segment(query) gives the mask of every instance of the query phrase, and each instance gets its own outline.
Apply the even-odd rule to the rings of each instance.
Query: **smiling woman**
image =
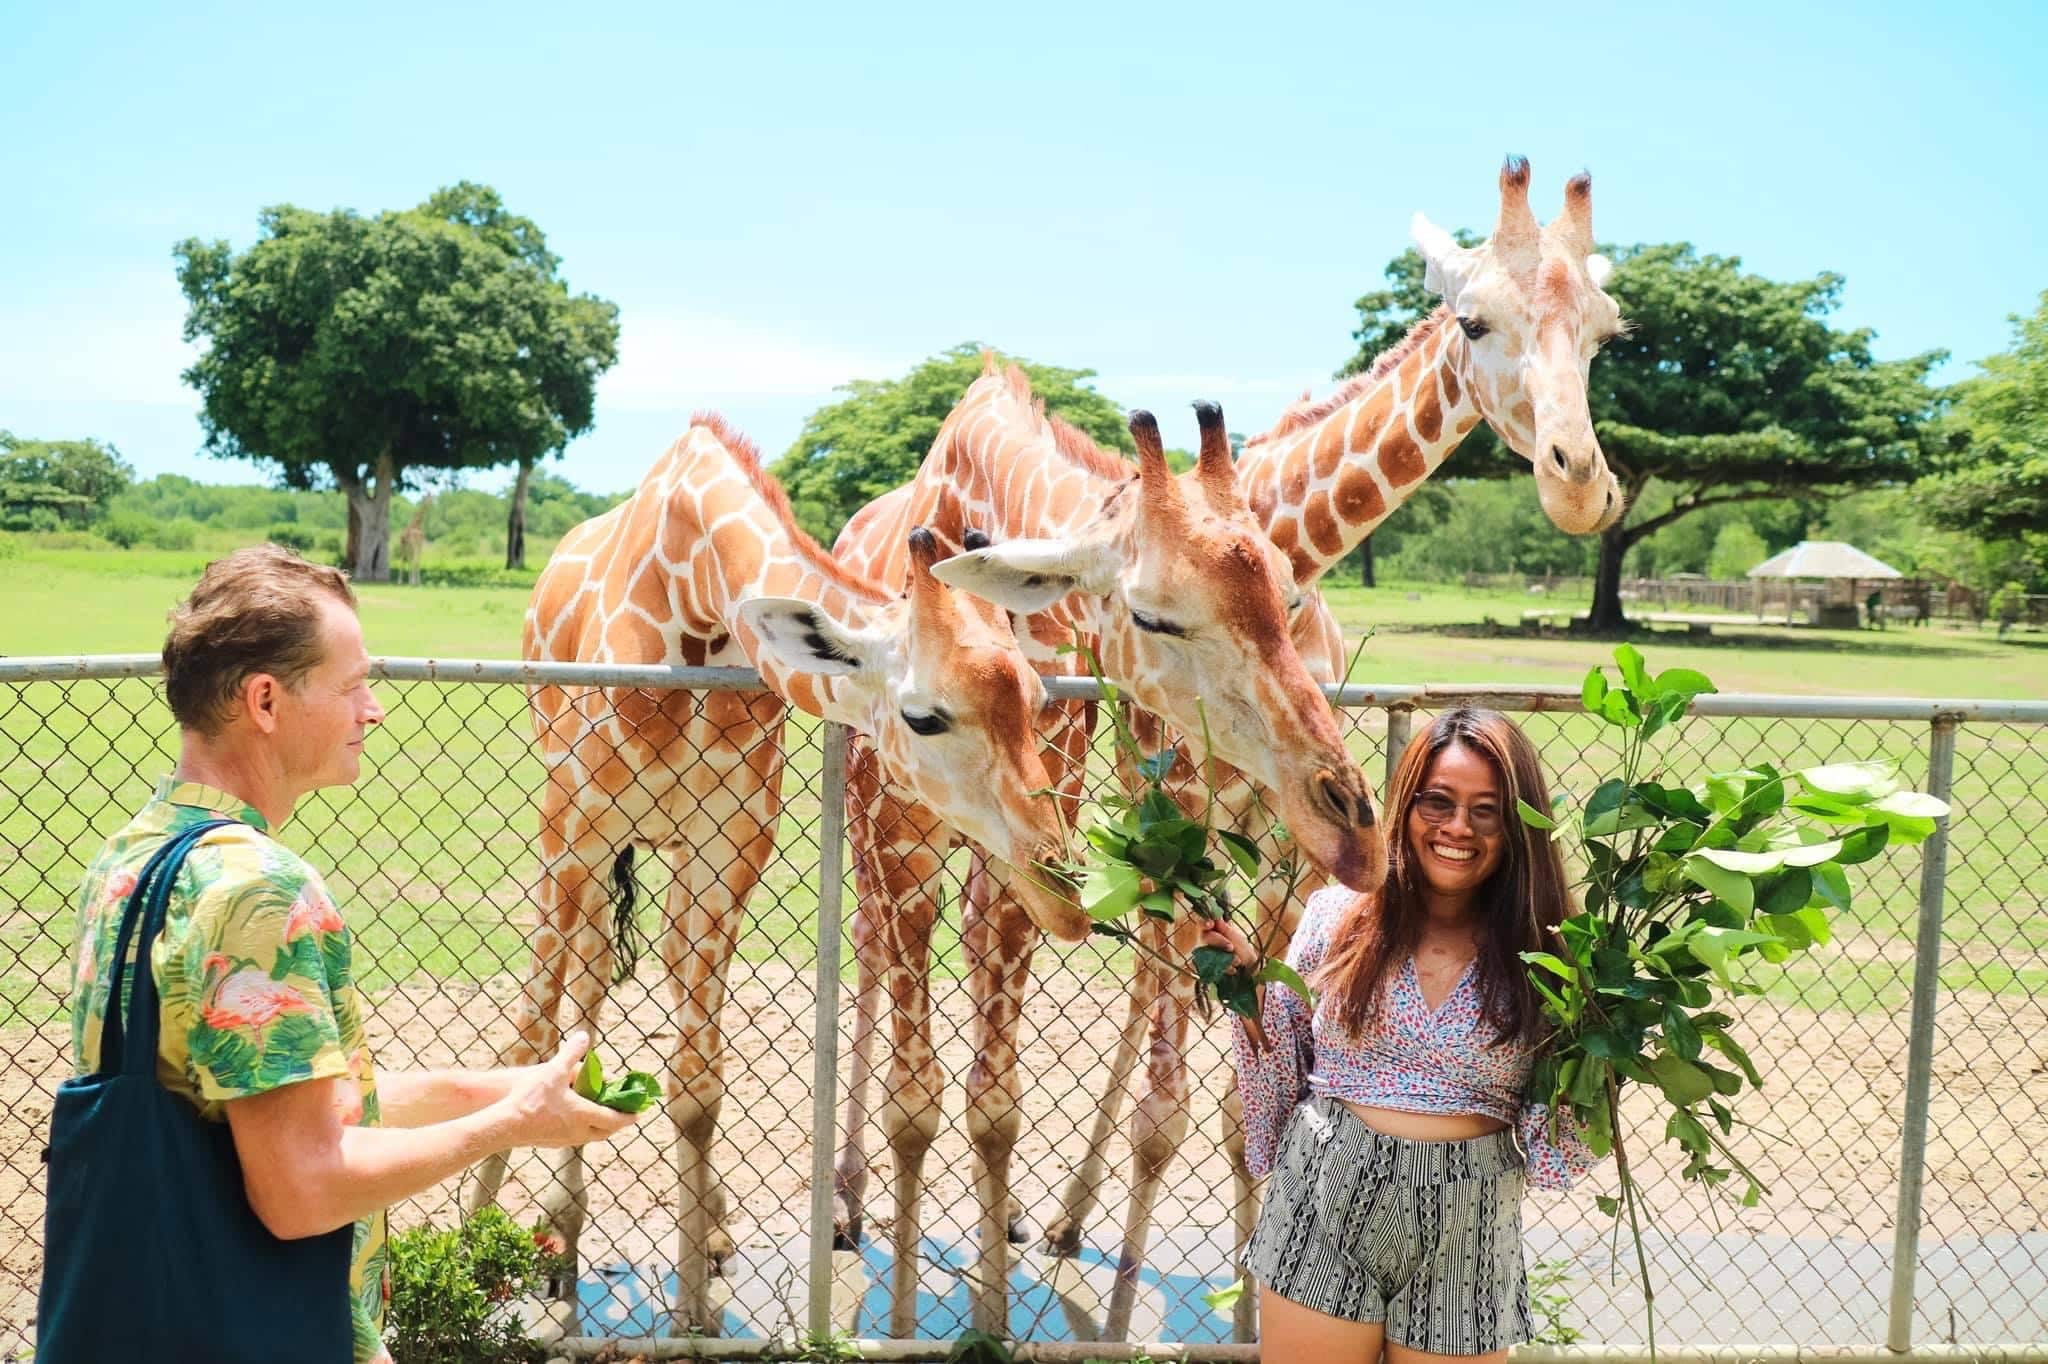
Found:
[[[1533,744],[1498,712],[1460,708],[1442,713],[1405,751],[1387,792],[1388,879],[1378,892],[1324,891],[1310,898],[1288,962],[1317,985],[1322,999],[1312,1010],[1289,992],[1268,992],[1264,1047],[1233,1019],[1250,1171],[1274,1173],[1245,1264],[1261,1284],[1261,1342],[1279,1358],[1375,1359],[1386,1342],[1405,1348],[1403,1359],[1440,1355],[1504,1357],[1508,1346],[1530,1338],[1531,1320],[1520,1236],[1520,1201],[1526,1183],[1561,1188],[1592,1162],[1577,1131],[1522,1101],[1544,1021],[1518,954],[1553,946],[1569,903],[1563,866],[1550,841],[1505,813],[1519,800],[1547,804],[1547,786]],[[1212,936],[1247,960],[1252,948],[1232,926]]]

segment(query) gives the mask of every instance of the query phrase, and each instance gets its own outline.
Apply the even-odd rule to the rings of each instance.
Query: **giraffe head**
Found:
[[[1034,924],[1055,937],[1074,942],[1088,937],[1090,922],[1050,869],[1069,859],[1069,834],[1040,753],[1034,721],[1047,700],[1043,681],[1021,652],[1005,613],[943,584],[931,571],[941,552],[935,537],[921,526],[910,533],[911,583],[905,595],[882,605],[855,604],[840,614],[802,598],[754,597],[739,604],[739,619],[759,637],[761,661],[796,672],[833,676],[839,684],[819,689],[824,715],[868,735],[888,777],[1016,872],[1016,889]]]
[[[1554,525],[1580,535],[1611,526],[1623,512],[1623,496],[1595,437],[1588,404],[1588,373],[1595,352],[1623,329],[1618,305],[1603,290],[1612,262],[1594,251],[1590,176],[1583,173],[1567,182],[1564,213],[1545,228],[1538,225],[1528,202],[1529,166],[1523,158],[1509,158],[1500,175],[1500,213],[1493,235],[1480,246],[1464,248],[1418,212],[1411,229],[1426,263],[1425,286],[1441,295],[1462,333],[1450,342],[1464,350],[1463,376],[1481,414],[1501,439],[1533,465],[1542,506]]]
[[[1138,446],[1138,473],[1115,486],[1092,517],[1061,539],[1017,539],[962,553],[936,566],[938,577],[1020,614],[1034,614],[1076,593],[1090,600],[1105,678],[1186,735],[1198,754],[1205,735],[1215,756],[1241,769],[1269,793],[1280,817],[1308,858],[1354,889],[1374,889],[1385,876],[1385,856],[1370,785],[1346,750],[1333,712],[1299,656],[1289,634],[1289,612],[1300,596],[1289,564],[1264,534],[1240,495],[1220,407],[1200,403],[1201,449],[1197,468],[1177,476],[1168,468],[1157,424],[1150,413],[1134,412],[1129,423]],[[1056,425],[1062,441],[1086,439]]]

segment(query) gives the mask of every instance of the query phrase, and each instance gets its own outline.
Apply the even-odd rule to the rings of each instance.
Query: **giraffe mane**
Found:
[[[1367,369],[1349,378],[1322,400],[1312,401],[1305,397],[1289,407],[1270,431],[1248,438],[1246,447],[1262,444],[1313,426],[1381,380],[1436,334],[1450,315],[1449,305],[1442,304],[1413,326],[1402,339],[1375,358]]]
[[[799,558],[833,583],[874,604],[885,604],[899,595],[888,591],[883,585],[846,567],[797,523],[786,490],[763,465],[757,444],[716,411],[700,410],[692,414],[690,426],[703,428],[720,442],[777,519]]]
[[[1000,371],[1005,395],[1026,409],[1039,434],[1049,437],[1056,451],[1070,463],[1097,477],[1120,482],[1131,477],[1134,471],[1125,460],[1104,450],[1087,434],[1056,415],[1047,415],[1042,399],[1034,393],[1028,377],[1018,365],[1011,363],[1002,366]],[[984,378],[997,374],[997,360],[990,351],[983,350]]]

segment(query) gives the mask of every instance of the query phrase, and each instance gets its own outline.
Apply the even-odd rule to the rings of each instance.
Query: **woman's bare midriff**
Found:
[[[1384,1134],[1414,1141],[1439,1142],[1467,1140],[1503,1130],[1510,1126],[1506,1121],[1480,1114],[1425,1114],[1343,1101],[1346,1107],[1370,1128]]]

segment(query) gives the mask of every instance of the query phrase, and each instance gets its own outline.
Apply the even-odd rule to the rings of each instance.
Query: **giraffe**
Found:
[[[626,502],[570,531],[539,577],[524,621],[523,652],[531,660],[757,666],[772,691],[765,695],[540,685],[532,703],[547,778],[541,797],[539,929],[506,1063],[531,1062],[577,1025],[595,1032],[616,962],[606,907],[630,924],[634,850],[661,850],[675,865],[659,944],[679,1041],[668,1067],[664,1105],[677,1133],[679,1329],[716,1332],[708,1306],[708,1251],[719,1201],[708,1155],[724,1091],[720,1023],[726,971],[748,900],[773,849],[779,805],[786,705],[860,730],[889,780],[1014,867],[1063,862],[1069,842],[1030,724],[1045,695],[1002,613],[944,585],[931,572],[940,550],[928,531],[906,534],[910,570],[901,595],[842,567],[795,525],[784,492],[762,469],[755,447],[714,415],[699,414]],[[581,1150],[558,1151],[542,1214],[574,1256],[587,1208]],[[1064,940],[1086,938],[1090,921],[1044,877],[1016,877],[1034,924]],[[505,1172],[502,1156],[486,1164],[470,1199],[472,1209],[494,1198]]]
[[[417,587],[420,583],[420,571],[424,545],[423,521],[427,510],[433,500],[433,493],[428,493],[421,498],[410,521],[401,533],[399,545],[399,557],[407,564],[409,572],[409,585]]]
[[[1593,250],[1590,175],[1568,181],[1563,216],[1539,229],[1528,202],[1529,163],[1511,157],[1501,172],[1498,222],[1487,243],[1464,249],[1418,212],[1411,229],[1426,261],[1426,282],[1444,303],[1369,368],[1317,403],[1304,398],[1269,432],[1248,441],[1236,469],[1254,514],[1289,560],[1306,604],[1292,619],[1292,641],[1318,681],[1341,682],[1346,661],[1341,630],[1314,586],[1434,473],[1481,419],[1532,466],[1545,514],[1568,533],[1596,532],[1618,520],[1624,504],[1593,432],[1586,396],[1590,362],[1601,345],[1624,330],[1618,306],[1602,289],[1612,266]],[[1166,1032],[1169,1021],[1185,1026],[1185,1010],[1158,1008],[1155,1000],[1185,986],[1140,960],[1135,969],[1126,1026],[1094,1115],[1089,1148],[1068,1181],[1046,1239],[1054,1251],[1078,1251],[1081,1227],[1097,1202],[1123,1090],[1135,1066],[1147,1011],[1152,1042],[1146,1084],[1185,1087],[1184,1037]],[[1285,954],[1307,888],[1269,878],[1258,889],[1254,938],[1271,956]],[[1247,1243],[1256,1211],[1253,1180],[1244,1165],[1241,1114],[1234,1085],[1225,1094],[1222,1138],[1234,1171],[1236,1244]],[[1237,829],[1271,847],[1271,819],[1226,775],[1217,802],[1237,820]],[[1131,1296],[1120,1278],[1107,1315],[1105,1333],[1119,1340],[1128,1326]],[[1132,1204],[1150,1206],[1162,1169],[1134,1169]],[[1237,1335],[1250,1340],[1254,1299],[1247,1293],[1237,1301]],[[1124,1260],[1141,1262],[1145,1247],[1126,1234]]]
[[[1022,372],[985,356],[984,370],[948,416],[907,495],[843,531],[837,553],[890,582],[906,568],[895,543],[910,520],[966,549],[934,572],[1029,619],[1029,638],[1046,645],[1080,635],[1093,642],[1107,680],[1192,733],[1208,735],[1217,756],[1239,765],[1267,793],[1308,854],[1347,884],[1369,889],[1385,875],[1370,786],[1344,748],[1332,713],[1288,643],[1289,568],[1253,523],[1237,486],[1220,408],[1197,404],[1202,447],[1197,468],[1179,477],[1169,471],[1155,419],[1134,412],[1138,472],[1041,410]],[[985,861],[970,878],[961,927],[975,1005],[974,1063],[966,1080],[967,1126],[975,1155],[980,1257],[969,1289],[977,1329],[1002,1331],[1006,1302],[1010,1156],[1022,1124],[1015,1039],[1036,931],[1010,908],[1017,879]],[[871,812],[849,828],[866,882],[853,934],[862,972],[846,1123],[837,1170],[838,1220],[845,1243],[860,1238],[868,1167],[863,1149],[871,1068],[867,1050],[876,1026],[871,983],[911,962],[922,974],[940,857],[950,843],[941,821],[912,809],[863,769],[849,783],[853,803]],[[938,1128],[940,1076],[908,1066],[899,1050],[886,1081],[882,1125],[894,1159],[892,1335],[913,1334],[923,1157]],[[1078,787],[1088,728],[1067,706],[1047,754],[1070,794]],[[1147,920],[1141,932],[1155,950],[1176,934],[1183,954],[1195,944],[1195,923],[1164,927]],[[1162,1161],[1178,1136],[1165,1112],[1147,1154]],[[1048,654],[1041,665],[1051,672],[1077,666]]]

